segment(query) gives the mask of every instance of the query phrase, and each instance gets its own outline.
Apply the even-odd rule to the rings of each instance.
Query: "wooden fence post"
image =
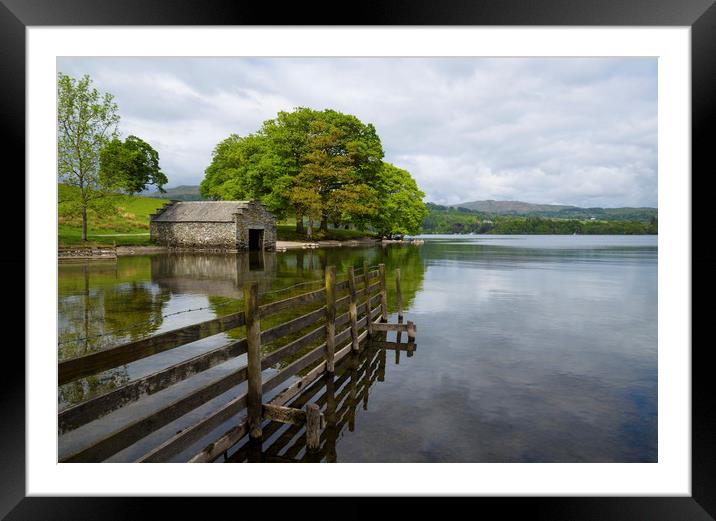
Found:
[[[348,426],[349,432],[354,432],[355,428],[355,411],[357,394],[358,366],[358,361],[354,356],[349,361],[350,365],[349,388],[349,395],[348,402],[349,406],[348,417]]]
[[[321,430],[320,425],[321,422],[320,417],[320,409],[318,405],[314,403],[306,405],[306,436],[307,450],[312,451],[318,450],[320,443],[320,434]]]
[[[388,318],[387,301],[387,293],[385,273],[385,266],[382,262],[379,266],[380,287],[381,301],[381,322],[387,322]]]
[[[385,377],[386,361],[386,350],[381,348],[379,355],[379,363],[378,376],[377,378],[378,382],[384,382]]]
[[[247,414],[250,439],[259,439],[262,435],[262,394],[260,320],[258,305],[258,285],[255,281],[244,286],[244,295],[246,330],[247,346],[247,377],[248,381],[247,394]]]
[[[409,343],[413,343],[415,342],[416,330],[415,325],[413,321],[409,321],[407,322],[408,328],[408,341]]]
[[[326,345],[325,349],[326,371],[334,374],[335,333],[336,299],[336,271],[335,266],[330,266],[326,268],[325,278],[326,300]]]
[[[349,307],[352,344],[352,351],[358,351],[359,347],[357,319],[357,296],[355,276],[353,267],[349,267],[348,271],[349,293],[350,300]]]
[[[396,296],[398,317],[399,323],[402,322],[403,314],[402,300],[401,287],[401,275],[400,268],[396,268]]]
[[[370,287],[369,274],[369,269],[368,262],[364,260],[363,265],[363,274],[365,290],[366,302],[366,308],[367,326],[368,337],[373,337],[372,325],[372,321],[370,299],[371,301],[369,287]]]
[[[413,321],[409,321],[407,322],[408,328],[408,332],[407,330],[408,338],[408,343],[410,346],[410,344],[414,345],[415,342],[416,330],[415,326]],[[407,354],[408,358],[413,356],[413,350],[408,350]]]

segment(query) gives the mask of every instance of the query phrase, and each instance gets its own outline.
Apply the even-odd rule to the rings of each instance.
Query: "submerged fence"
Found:
[[[61,361],[58,365],[58,380],[61,385],[243,326],[247,330],[244,337],[129,382],[105,393],[68,407],[58,413],[58,430],[60,435],[71,435],[78,429],[234,358],[246,354],[245,364],[181,396],[171,399],[149,411],[138,410],[135,415],[125,415],[122,422],[94,438],[61,452],[60,462],[95,462],[104,461],[215,398],[246,382],[246,390],[149,450],[135,461],[158,462],[170,460],[200,441],[245,410],[247,414],[225,433],[189,459],[193,462],[212,461],[234,446],[248,433],[250,440],[259,440],[263,437],[262,425],[267,419],[306,428],[306,447],[317,451],[326,422],[317,404],[308,404],[302,409],[285,406],[325,373],[333,374],[337,362],[353,351],[359,351],[365,339],[384,340],[386,331],[407,332],[409,345],[414,346],[416,327],[412,322],[402,323],[402,300],[400,290],[400,271],[396,269],[396,282],[399,324],[388,324],[387,296],[385,267],[382,263],[377,270],[370,271],[366,261],[359,277],[349,268],[346,280],[337,281],[335,267],[326,268],[324,288],[261,305],[256,282],[244,286],[244,307],[241,311],[79,357]],[[294,377],[300,378],[264,403],[263,396]],[[262,372],[279,364],[281,369],[267,377]],[[283,314],[301,311],[300,316],[283,321]],[[262,330],[262,321],[278,322]],[[321,306],[304,313],[306,307]]]

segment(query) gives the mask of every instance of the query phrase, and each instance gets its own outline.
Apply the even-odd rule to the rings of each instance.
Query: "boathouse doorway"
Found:
[[[264,229],[252,229],[251,227],[248,231],[249,235],[249,251],[259,251],[263,250],[263,241]]]

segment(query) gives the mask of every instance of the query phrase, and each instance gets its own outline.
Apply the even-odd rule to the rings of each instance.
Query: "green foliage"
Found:
[[[137,193],[146,190],[148,185],[155,185],[160,192],[164,192],[163,185],[167,183],[167,177],[160,170],[158,153],[148,143],[135,136],[131,135],[123,142],[119,139],[115,138],[108,142],[100,152],[100,180],[103,186],[124,191],[129,194]]]
[[[389,163],[383,163],[380,173],[377,187],[380,203],[379,210],[372,222],[381,236],[388,237],[419,233],[422,221],[428,214],[428,210],[422,200],[425,195],[418,187],[415,181],[406,170],[400,169]]]
[[[74,199],[66,202],[83,218],[83,239],[86,240],[87,213],[88,209],[102,210],[100,201],[107,193],[107,188],[99,174],[99,155],[105,144],[117,135],[117,126],[119,118],[112,94],[101,95],[96,89],[91,88],[91,78],[86,75],[77,80],[59,72],[58,77],[57,145],[58,149],[58,180],[79,190],[71,194]]]
[[[121,244],[134,245],[149,244],[149,215],[165,204],[166,200],[114,193],[110,193],[101,199],[101,212],[92,208],[87,211],[87,240],[99,244]],[[78,197],[79,188],[58,183],[58,236],[60,245],[72,245],[82,242],[82,218],[77,214],[74,204]]]
[[[401,201],[423,196],[406,171],[394,172],[395,167],[384,165],[382,145],[373,125],[364,123],[354,116],[328,109],[321,111],[300,107],[291,112],[279,112],[276,118],[266,121],[256,133],[244,137],[233,135],[218,144],[200,187],[201,195],[206,198],[227,200],[259,198],[280,220],[290,215],[295,216],[297,232],[302,234],[304,217],[308,218],[310,235],[314,223],[320,222],[320,230],[326,234],[330,222],[336,227],[350,225],[362,230],[372,226],[391,234],[402,234],[415,229],[422,218],[421,201],[412,201],[403,211],[397,208]],[[406,222],[387,222],[405,218]]]
[[[424,233],[464,234],[469,233],[516,234],[658,234],[658,222],[656,218],[652,218],[649,222],[617,220],[613,221],[565,219],[550,219],[532,216],[525,217],[517,216],[490,216],[483,213],[463,208],[453,208],[427,203],[429,213],[422,223],[422,229]]]

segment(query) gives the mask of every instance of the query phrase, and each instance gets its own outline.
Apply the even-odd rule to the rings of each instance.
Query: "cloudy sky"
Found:
[[[304,106],[316,109],[333,108],[375,125],[385,151],[385,160],[409,171],[426,194],[425,200],[443,204],[489,199],[590,206],[657,206],[657,61],[653,58],[546,58],[67,58],[58,59],[58,70],[75,78],[89,73],[99,91],[113,93],[119,106],[121,135],[134,134],[150,143],[159,153],[161,167],[170,180],[168,186],[200,183],[216,144],[233,133],[244,135],[255,131],[279,111]]]

